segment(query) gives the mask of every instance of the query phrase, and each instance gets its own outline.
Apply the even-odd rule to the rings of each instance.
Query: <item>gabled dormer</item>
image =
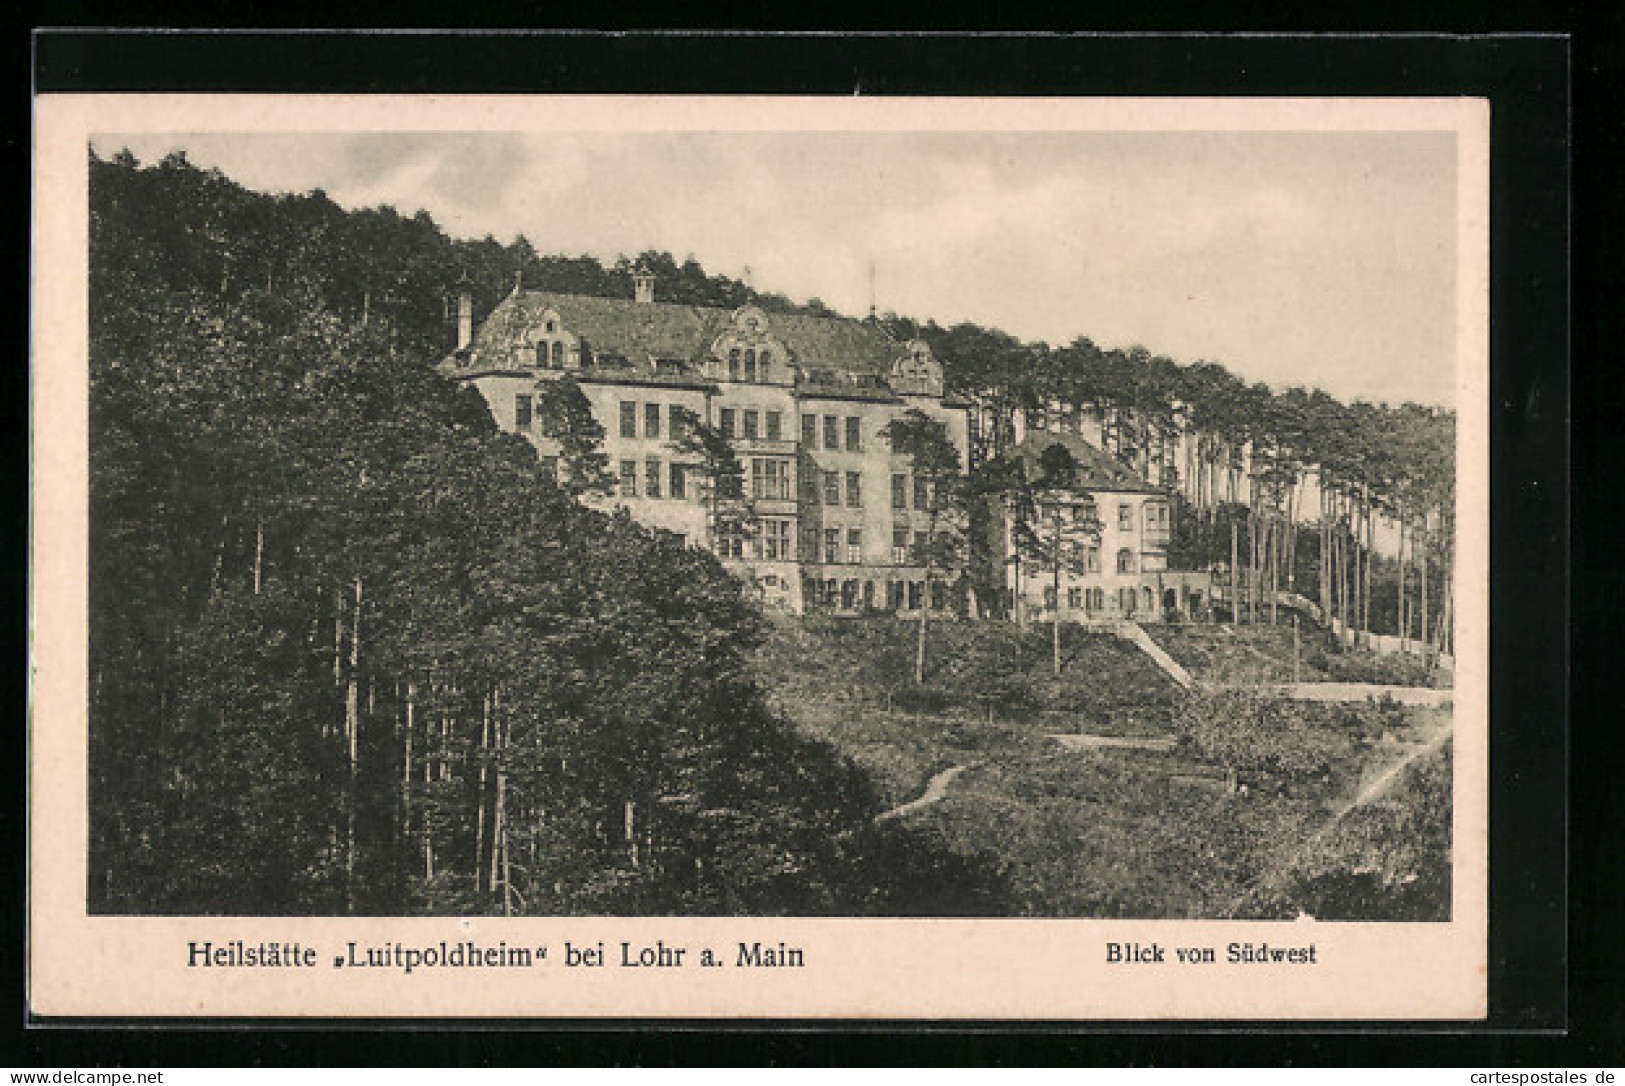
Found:
[[[766,313],[755,305],[746,305],[731,313],[727,326],[710,343],[705,362],[705,376],[716,381],[786,385],[792,383],[793,367],[789,352],[783,343],[772,333]]]
[[[894,391],[900,394],[939,397],[944,396],[944,382],[943,369],[934,356],[928,344],[922,339],[913,339],[903,345],[903,352],[894,360],[889,381]]]

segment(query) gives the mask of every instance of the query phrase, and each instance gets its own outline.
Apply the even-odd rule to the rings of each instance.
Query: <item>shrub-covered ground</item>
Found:
[[[906,817],[947,851],[998,865],[999,911],[1013,915],[1189,918],[1227,915],[1442,919],[1448,915],[1449,760],[1436,755],[1407,770],[1378,801],[1337,817],[1373,776],[1413,752],[1444,717],[1391,704],[1341,705],[1289,702],[1243,691],[1187,695],[1131,646],[1104,634],[1065,630],[1063,675],[1053,678],[1047,626],[1022,632],[998,623],[942,623],[931,630],[927,684],[913,686],[913,623],[890,618],[858,619],[779,620],[756,659],[761,680],[799,727],[849,753],[874,776],[887,800],[896,805],[918,796],[931,775],[952,765],[967,766],[942,801]],[[1172,752],[1116,748],[1065,750],[1047,735],[1079,732],[1174,739]]]
[[[1284,618],[1282,625],[1189,624],[1145,627],[1152,638],[1199,680],[1218,685],[1300,682],[1343,682],[1409,686],[1448,686],[1447,679],[1417,656],[1375,653],[1364,649],[1339,647],[1311,623],[1303,623],[1295,647],[1292,627]]]

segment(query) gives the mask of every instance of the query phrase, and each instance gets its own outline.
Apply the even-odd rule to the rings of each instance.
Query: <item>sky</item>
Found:
[[[181,147],[197,166],[215,166],[249,188],[274,192],[322,190],[346,208],[390,203],[406,215],[423,208],[454,237],[527,237],[539,252],[614,258],[655,248],[803,302],[814,296],[850,316],[867,313],[872,288],[878,308],[947,325],[967,320],[1059,346],[1083,335],[1106,348],[1139,345],[1183,363],[1213,360],[1251,381],[1320,387],[1344,399],[1453,405],[1457,242],[1455,137],[1449,132],[933,132],[820,132],[211,134],[99,136],[92,143],[104,157],[126,146],[145,164]]]

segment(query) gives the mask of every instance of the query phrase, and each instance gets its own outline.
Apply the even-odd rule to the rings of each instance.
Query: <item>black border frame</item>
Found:
[[[29,1021],[16,1054],[31,1064],[106,1062],[168,1064],[321,1063],[685,1063],[701,1045],[708,1063],[865,1063],[1206,1062],[1242,1035],[1258,1041],[1269,1062],[1418,1063],[1408,1039],[1427,1034],[1431,1063],[1511,1062],[1517,1049],[1549,1052],[1569,1025],[1568,836],[1569,204],[1571,39],[1553,34],[1484,37],[1432,35],[1271,36],[1183,34],[1144,36],[653,33],[139,33],[65,30],[38,32],[31,41],[34,92],[626,93],[956,95],[1483,96],[1491,102],[1491,474],[1492,590],[1490,1019],[1484,1023],[1260,1023],[1096,1024],[617,1021],[415,1022],[354,1020],[320,1031],[307,1022]],[[1609,972],[1609,917],[1576,913],[1589,1012],[1600,1011],[1616,1054],[1621,1032],[1618,971]],[[18,769],[7,820],[17,888],[22,889],[21,797],[27,795],[22,735],[12,731],[0,749]],[[1607,847],[1609,819],[1575,821],[1577,855]],[[24,894],[6,906],[21,933]]]

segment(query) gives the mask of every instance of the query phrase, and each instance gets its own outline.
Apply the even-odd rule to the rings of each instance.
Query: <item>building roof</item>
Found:
[[[556,314],[563,330],[583,339],[595,357],[619,354],[626,363],[615,368],[630,375],[653,372],[653,359],[679,359],[697,372],[717,337],[731,326],[736,311],[721,308],[536,291],[515,291],[500,302],[477,328],[465,356],[463,372],[507,371],[515,368],[515,352],[529,342],[528,337],[549,311]],[[879,324],[847,318],[764,312],[766,332],[784,346],[799,375],[799,386],[809,394],[838,393],[843,397],[894,399],[895,394],[883,384],[908,346],[892,338]],[[860,384],[862,375],[881,379]]]
[[[1030,431],[1024,441],[1012,450],[1012,454],[1030,464],[1029,477],[1036,476],[1038,463],[1044,451],[1054,445],[1061,445],[1071,453],[1078,466],[1076,489],[1084,491],[1161,494],[1164,490],[1154,486],[1137,473],[1078,435],[1068,432]]]

